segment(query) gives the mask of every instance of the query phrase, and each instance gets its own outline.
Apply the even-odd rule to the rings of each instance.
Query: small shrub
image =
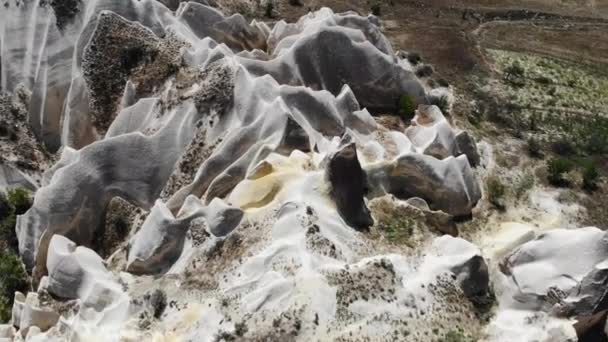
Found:
[[[415,65],[419,64],[421,61],[421,55],[415,52],[410,52],[409,54],[408,52],[407,58],[410,63],[410,64]]]
[[[413,118],[415,114],[416,106],[415,100],[412,96],[405,94],[407,95],[402,95],[399,100],[399,116],[405,121],[409,121]]]
[[[569,141],[565,138],[561,138],[551,143],[551,150],[555,153],[561,156],[570,156],[575,154],[576,152],[575,146]]]
[[[28,277],[18,256],[11,252],[5,251],[0,251],[0,322],[7,322],[11,317],[11,312],[14,298],[14,294],[16,291],[27,292],[29,286]]]
[[[433,96],[429,98],[430,104],[435,105],[440,109],[443,114],[449,114],[450,109],[449,106],[449,101],[448,96],[444,95],[440,95],[442,96]]]
[[[534,186],[535,182],[534,176],[530,173],[526,173],[517,179],[513,186],[513,191],[516,199],[519,200],[524,197],[525,194]]]
[[[371,7],[371,11],[374,16],[380,16],[381,14],[381,6],[379,2],[377,1],[373,3]]]
[[[599,177],[599,173],[595,163],[591,162],[590,162],[584,167],[583,174],[583,189],[590,191],[597,189],[597,182]]]
[[[150,297],[150,302],[152,306],[153,310],[153,316],[157,319],[159,319],[165,310],[167,305],[167,299],[166,295],[164,291],[160,289],[156,289],[152,294]]]
[[[547,163],[547,169],[548,173],[547,178],[550,184],[557,186],[566,186],[568,183],[564,176],[568,172],[572,170],[573,166],[571,161],[565,158],[559,157],[550,159]]]
[[[445,79],[443,78],[441,78],[437,80],[437,83],[442,87],[446,87],[446,88],[450,86],[449,82]]]
[[[424,65],[416,70],[416,75],[421,78],[428,77],[429,77],[434,73],[434,69],[429,65]]]
[[[14,209],[16,215],[22,215],[30,208],[32,204],[32,200],[30,196],[30,192],[28,190],[21,188],[16,188],[14,189],[8,190],[7,195],[7,199],[10,204]]]
[[[409,245],[409,240],[413,235],[415,226],[415,222],[407,217],[403,216],[397,216],[397,214],[393,218],[379,224],[379,228],[384,234],[387,239],[392,242],[396,243],[400,243],[404,244]]]
[[[273,1],[267,1],[264,7],[264,12],[266,17],[269,18],[273,18],[274,14],[274,5]]]
[[[303,2],[302,4],[301,0],[289,0],[289,4],[293,6],[303,6]]]
[[[500,209],[504,209],[504,197],[506,193],[506,186],[502,183],[498,177],[494,176],[490,176],[486,181],[486,187],[487,197],[489,202],[496,207]]]
[[[509,66],[504,70],[505,76],[505,80],[515,86],[522,86],[525,84],[524,79],[525,74],[525,70],[521,64],[517,60]]]
[[[539,141],[533,137],[530,137],[527,141],[527,146],[528,154],[533,158],[543,158],[542,147]]]

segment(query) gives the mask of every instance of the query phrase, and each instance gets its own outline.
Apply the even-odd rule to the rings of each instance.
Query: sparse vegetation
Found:
[[[17,253],[18,243],[15,230],[16,220],[16,216],[23,214],[30,208],[32,203],[29,192],[26,190],[21,188],[17,188],[8,191],[6,195],[0,192],[0,250],[10,250]]]
[[[415,100],[412,96],[405,94],[400,97],[399,102],[399,116],[406,122],[410,121],[414,117],[416,108],[416,104]]]
[[[547,163],[547,178],[550,184],[557,186],[567,186],[569,181],[565,178],[565,174],[572,170],[574,164],[569,160],[562,157],[557,157],[550,159]]]
[[[534,186],[535,182],[534,174],[527,173],[520,176],[516,180],[513,185],[513,192],[517,200],[522,199],[527,192]]]
[[[504,69],[505,80],[509,83],[514,86],[521,87],[525,84],[524,78],[525,74],[525,70],[519,61],[516,61]]]
[[[150,302],[152,306],[153,310],[153,316],[157,319],[159,319],[163,313],[167,305],[167,299],[166,295],[164,291],[160,289],[156,289],[152,294],[150,297]]]
[[[506,192],[506,186],[502,182],[497,176],[489,176],[486,180],[486,192],[488,200],[494,206],[499,209],[504,209],[504,199]]]
[[[539,159],[543,157],[542,147],[540,143],[536,138],[532,137],[529,137],[527,143],[527,148],[529,156],[533,158],[537,158]]]
[[[17,255],[10,251],[0,250],[0,323],[4,323],[9,321],[11,317],[11,313],[14,297],[14,293],[17,291],[26,292],[29,287],[28,276],[24,269],[20,259]]]
[[[264,13],[265,17],[269,18],[273,18],[274,16],[274,2],[271,0],[269,0],[265,3],[264,8]]]
[[[380,16],[381,14],[381,6],[379,1],[374,1],[372,5],[371,6],[371,13],[375,16]]]
[[[597,182],[599,177],[599,173],[596,164],[593,162],[588,162],[585,166],[583,170],[583,183],[582,188],[588,191],[594,191],[597,187]]]
[[[428,65],[423,65],[416,70],[416,76],[417,76],[421,78],[430,77],[434,72],[434,70],[432,66]]]
[[[421,57],[419,53],[414,52],[410,52],[409,54],[408,52],[407,58],[410,63],[410,64],[415,65],[419,64],[421,61]]]
[[[430,97],[430,103],[437,106],[441,111],[444,114],[449,114],[450,109],[449,106],[449,101],[448,96],[444,95],[440,95],[442,96],[434,96]]]
[[[441,341],[442,342],[467,342],[468,340],[464,334],[462,332],[454,330],[450,330]]]
[[[388,220],[379,224],[379,228],[387,239],[392,242],[397,243],[409,244],[409,240],[412,236],[414,232],[415,222],[407,217],[405,216],[397,214],[389,220]]]
[[[31,196],[29,191],[23,188],[16,188],[14,189],[8,190],[7,195],[7,199],[14,209],[16,215],[21,215],[25,213],[32,205],[32,201]]]

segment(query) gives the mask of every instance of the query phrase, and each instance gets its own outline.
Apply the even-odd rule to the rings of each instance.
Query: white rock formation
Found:
[[[437,107],[428,106],[427,91],[411,70],[402,63],[380,31],[378,19],[349,13],[337,14],[326,8],[307,15],[292,25],[281,21],[271,27],[255,21],[248,24],[240,14],[228,17],[206,4],[190,2],[169,8],[155,0],[94,0],[80,3],[73,15],[66,17],[50,4],[34,1],[0,10],[1,87],[10,93],[23,86],[32,92],[28,119],[36,136],[52,150],[61,149],[61,158],[43,174],[31,209],[17,220],[20,255],[43,290],[74,301],[79,307],[58,322],[59,314],[41,309],[33,314],[22,295],[17,299],[13,318],[24,337],[32,325],[32,339],[63,337],[80,341],[102,336],[106,341],[167,339],[209,341],[219,335],[264,340],[334,340],[356,334],[374,341],[383,338],[421,339],[433,333],[444,336],[457,321],[471,338],[480,334],[482,322],[474,317],[472,300],[489,292],[488,270],[479,249],[464,240],[445,236],[409,255],[359,232],[374,226],[366,201],[388,194],[417,204],[437,217],[468,216],[482,194],[473,168],[479,160],[473,139],[452,127]],[[119,196],[134,207],[128,241],[122,241],[107,266],[90,248],[96,248],[111,199]],[[400,96],[408,94],[421,106],[411,128],[403,132],[381,128],[367,109],[394,111]],[[418,321],[416,331],[403,323],[414,318]],[[440,323],[446,328],[434,333]]]

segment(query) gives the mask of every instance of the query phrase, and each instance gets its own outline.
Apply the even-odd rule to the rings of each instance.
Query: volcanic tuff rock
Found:
[[[27,159],[37,163],[19,181],[37,189],[32,208],[16,220],[20,256],[32,274],[38,292],[16,295],[12,322],[23,337],[89,340],[103,333],[104,340],[167,338],[190,340],[350,340],[354,334],[364,340],[427,340],[431,334],[443,339],[452,330],[464,331],[465,337],[478,338],[485,322],[476,315],[475,300],[492,292],[492,270],[477,246],[452,236],[434,237],[408,249],[371,238],[375,208],[391,204],[399,218],[423,219],[439,231],[457,235],[454,218],[468,217],[482,196],[478,178],[481,155],[472,136],[455,128],[429,100],[439,92],[417,77],[413,66],[394,51],[381,31],[379,18],[323,9],[307,14],[295,23],[246,21],[242,15],[225,16],[211,1],[99,0],[66,3],[66,9],[32,0],[0,9],[0,77],[2,118],[12,129],[2,132],[3,170],[20,166],[16,141],[32,148]],[[520,286],[512,297],[529,296],[544,309],[555,286],[566,295],[560,303],[563,316],[592,316],[604,310],[602,284],[605,280],[601,242],[604,236],[588,228],[565,249],[588,248],[591,252],[583,269],[574,269],[557,254],[554,232],[523,246],[508,258],[508,280]],[[419,105],[411,122],[386,127],[367,110],[394,112],[401,96],[408,95]],[[106,262],[96,253],[101,235],[119,228],[126,240],[105,244]],[[119,198],[124,202],[120,228],[105,221]],[[553,267],[527,274],[535,262]],[[1,327],[0,336],[10,336],[14,331]],[[586,296],[578,298],[573,289],[578,286]],[[387,219],[387,230],[414,229],[391,226]],[[59,153],[56,162],[44,149]]]

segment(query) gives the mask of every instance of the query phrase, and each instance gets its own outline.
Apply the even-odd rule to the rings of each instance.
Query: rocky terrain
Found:
[[[2,341],[606,341],[608,245],[605,208],[608,201],[604,176],[608,170],[607,53],[608,7],[599,2],[553,4],[549,1],[497,2],[297,0],[119,0],[4,0],[0,12],[0,331]]]

